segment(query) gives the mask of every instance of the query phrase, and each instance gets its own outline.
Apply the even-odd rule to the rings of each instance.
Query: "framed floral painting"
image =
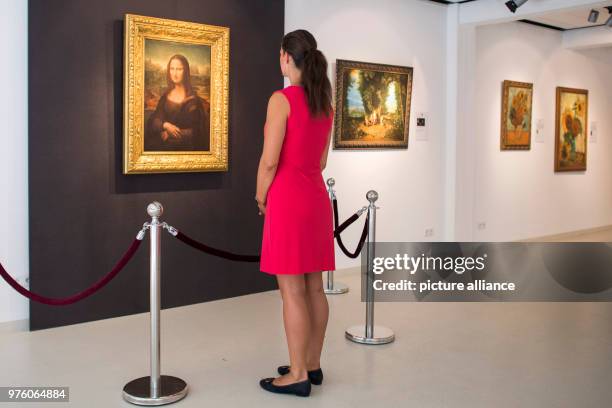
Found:
[[[533,84],[513,81],[504,80],[502,86],[502,104],[501,123],[500,150],[530,150],[531,144],[532,108],[533,88]]]
[[[128,14],[125,18],[124,95],[124,174],[215,171],[226,171],[228,166],[228,98],[229,46],[229,28]]]
[[[555,138],[555,164],[554,168],[556,172],[567,171],[582,171],[586,170],[587,153],[587,140],[588,102],[588,90],[559,87],[557,87],[556,96],[556,115]]]

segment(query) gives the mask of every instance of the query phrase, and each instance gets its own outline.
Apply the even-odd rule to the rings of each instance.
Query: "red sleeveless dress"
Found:
[[[332,209],[320,167],[320,162],[332,124],[333,112],[329,117],[313,118],[309,112],[307,98],[303,87],[293,85],[276,92],[283,92],[290,105],[290,111],[286,126],[286,131],[275,176],[268,191],[263,231],[260,270],[270,274],[299,274],[329,270],[335,270],[335,262]]]

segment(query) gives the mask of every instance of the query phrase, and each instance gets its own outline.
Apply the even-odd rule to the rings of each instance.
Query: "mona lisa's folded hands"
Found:
[[[181,129],[169,122],[164,122],[163,124],[163,128],[167,133],[170,137],[177,139],[181,137]]]

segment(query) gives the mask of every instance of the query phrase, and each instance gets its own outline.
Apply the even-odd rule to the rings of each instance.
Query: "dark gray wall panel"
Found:
[[[156,199],[165,206],[164,220],[203,242],[235,252],[255,254],[260,252],[263,219],[258,216],[254,197],[257,165],[262,146],[267,99],[273,91],[284,86],[278,65],[278,49],[284,28],[284,1],[212,0],[29,0],[29,179],[30,245],[30,280],[32,290],[48,296],[66,296],[87,287],[109,271],[127,247],[146,218],[145,206]],[[230,27],[229,173],[122,175],[123,21],[125,12]],[[273,278],[259,271],[259,264],[230,262],[197,252],[164,233],[162,247],[162,307],[167,308],[273,289],[277,286]],[[102,291],[74,305],[54,307],[31,303],[30,324],[33,330],[148,311],[148,237],[131,264]]]

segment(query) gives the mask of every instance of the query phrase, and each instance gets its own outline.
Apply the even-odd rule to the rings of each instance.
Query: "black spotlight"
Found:
[[[588,19],[588,22],[591,23],[596,23],[599,17],[599,11],[594,9],[593,8],[590,12]]]
[[[607,8],[610,14],[610,16],[606,22],[606,24],[607,26],[612,28],[612,6],[607,7]]]
[[[508,8],[511,12],[515,13],[518,8],[528,1],[529,0],[510,0],[505,3]]]

